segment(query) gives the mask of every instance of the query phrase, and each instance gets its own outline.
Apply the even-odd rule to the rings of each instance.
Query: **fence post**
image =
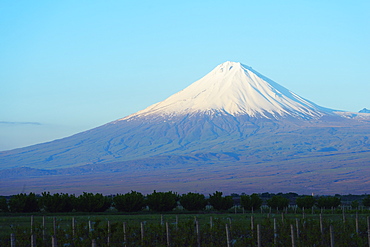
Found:
[[[273,222],[274,226],[274,244],[276,247],[277,243],[277,231],[276,218],[274,218],[274,224]]]
[[[296,229],[297,237],[297,241],[299,241],[300,232],[299,227],[299,222],[297,218],[296,219]]]
[[[46,238],[45,237],[45,216],[43,216],[43,231],[42,229],[43,240],[45,243]]]
[[[52,238],[52,247],[57,247],[58,246],[57,243],[57,239],[55,235],[53,235]]]
[[[54,217],[53,220],[53,226],[54,236],[56,236],[56,217]]]
[[[260,228],[260,224],[257,224],[257,243],[258,247],[261,247],[261,235]]]
[[[34,221],[34,217],[32,214],[31,219],[31,235],[33,235],[33,231]]]
[[[332,225],[330,225],[330,241],[331,247],[334,247],[334,230]]]
[[[196,228],[197,242],[197,246],[200,247],[200,238],[199,223],[197,218],[195,221]]]
[[[356,234],[360,233],[359,232],[359,226],[358,217],[358,213],[356,210]]]
[[[251,228],[252,236],[254,236],[254,217],[252,214],[251,219]]]
[[[296,247],[295,239],[294,232],[294,227],[291,223],[290,227],[291,229],[291,235],[292,247]]]
[[[170,235],[168,222],[166,222],[166,234],[167,246],[170,246]]]
[[[125,246],[127,246],[127,239],[126,226],[126,222],[123,222],[123,226],[124,240]]]
[[[107,224],[107,235],[108,233],[107,240],[107,246],[110,246],[110,221],[108,221]]]
[[[36,238],[34,234],[32,234],[31,237],[31,247],[36,247]]]
[[[72,217],[72,237],[73,241],[75,237],[75,219],[76,218]]]
[[[15,235],[13,232],[10,236],[11,247],[15,247],[16,245],[16,240]]]
[[[229,225],[225,224],[226,235],[227,243],[227,247],[230,247],[230,238],[229,233],[230,235],[228,226]]]
[[[92,239],[92,247],[96,247],[97,245],[96,244],[96,240],[94,239]]]
[[[143,246],[144,244],[144,224],[145,223],[141,222],[141,240]]]
[[[210,217],[210,229],[214,228],[213,227],[213,219],[211,215]]]
[[[368,243],[369,247],[370,247],[370,218],[368,215],[367,217],[367,225],[368,239]]]
[[[346,223],[345,210],[343,205],[342,207],[342,212],[343,220],[343,224],[345,224]]]

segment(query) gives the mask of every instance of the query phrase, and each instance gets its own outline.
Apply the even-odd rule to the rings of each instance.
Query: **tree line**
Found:
[[[138,212],[146,208],[152,211],[159,212],[168,212],[180,206],[189,211],[201,211],[210,206],[215,210],[221,211],[228,210],[234,206],[239,205],[248,211],[258,210],[264,203],[269,207],[273,209],[283,209],[288,207],[292,202],[288,197],[280,194],[272,196],[264,201],[261,196],[255,193],[250,195],[242,194],[236,201],[234,196],[223,196],[222,192],[216,191],[207,198],[203,194],[190,192],[186,194],[179,195],[178,193],[170,191],[168,192],[154,192],[145,196],[141,192],[132,191],[125,194],[119,194],[108,196],[98,193],[94,194],[85,192],[81,195],[77,196],[73,194],[63,193],[50,194],[50,192],[43,192],[40,196],[33,193],[26,194],[22,193],[13,196],[8,200],[4,197],[0,197],[0,212],[10,212],[14,213],[23,212],[40,212],[40,211],[53,213],[62,212],[103,212],[112,207],[121,212]],[[314,207],[326,209],[337,208],[341,203],[341,198],[337,196],[321,196],[317,197],[304,195],[296,198],[294,204],[301,208],[310,208]],[[366,207],[370,207],[370,195],[367,195],[362,201],[362,205]],[[352,207],[359,207],[359,202],[353,200]]]

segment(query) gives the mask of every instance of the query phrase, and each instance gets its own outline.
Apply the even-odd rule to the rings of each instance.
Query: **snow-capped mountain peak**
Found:
[[[123,119],[127,119],[135,116],[160,115],[178,115],[196,113],[212,113],[216,112],[234,115],[248,115],[252,117],[269,117],[292,116],[302,118],[317,118],[331,111],[319,106],[301,97],[255,71],[251,68],[238,62],[232,62],[228,61],[219,65],[202,78],[181,91],[171,96],[163,101],[150,106],[145,109]]]

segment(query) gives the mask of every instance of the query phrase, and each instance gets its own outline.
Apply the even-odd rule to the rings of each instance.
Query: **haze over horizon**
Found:
[[[368,73],[370,52],[370,33],[366,31],[370,23],[369,11],[370,5],[369,1],[359,1],[352,3],[346,1],[326,2],[313,1],[305,3],[290,1],[282,3],[268,1],[263,4],[259,2],[238,1],[228,5],[221,1],[176,3],[166,0],[159,4],[148,1],[138,3],[115,1],[108,3],[93,1],[33,2],[32,1],[0,2],[0,28],[2,35],[0,42],[0,79],[1,85],[0,102],[2,106],[0,113],[0,150],[6,150],[61,138],[89,129],[126,116],[164,99],[186,87],[219,64],[228,61],[240,62],[252,67],[283,86],[323,107],[356,112],[366,107],[370,108],[369,92],[370,86]]]

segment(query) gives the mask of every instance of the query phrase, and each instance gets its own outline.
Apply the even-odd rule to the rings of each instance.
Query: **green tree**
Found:
[[[103,212],[107,210],[111,205],[111,203],[112,203],[110,198],[99,193],[95,194],[91,193],[83,192],[83,194],[77,197],[73,200],[74,202],[74,207],[76,211],[83,212]]]
[[[341,199],[339,197],[327,196],[321,196],[317,201],[317,205],[319,208],[323,208],[327,209],[334,208],[338,207],[341,203]]]
[[[370,207],[370,195],[368,195],[364,198],[363,198],[362,202],[363,206],[368,207]]]
[[[186,210],[193,211],[197,211],[202,210],[206,207],[207,203],[207,200],[206,200],[204,195],[203,194],[188,192],[190,193],[184,194],[180,197],[180,203]]]
[[[8,204],[6,198],[4,197],[0,197],[0,212],[9,212]]]
[[[253,194],[249,196],[250,195],[242,195],[241,198],[241,204],[244,209],[249,210],[255,210],[259,209],[262,205],[262,199],[257,195],[259,194],[254,193]]]
[[[283,209],[287,207],[288,207],[289,203],[289,199],[286,198],[280,195],[276,195],[267,200],[267,205],[272,208],[275,209]]]
[[[113,199],[113,205],[118,211],[129,212],[134,212],[141,211],[145,205],[145,200],[144,195],[140,193],[135,191],[131,191],[130,193],[127,193],[123,195],[121,194],[117,194]]]
[[[231,196],[227,196],[223,197],[221,192],[216,191],[216,192],[211,195],[210,196],[209,201],[210,205],[212,205],[214,209],[219,210],[226,210],[230,209],[233,205],[234,204],[233,200]]]
[[[11,212],[36,212],[40,211],[39,204],[38,206],[38,201],[35,194],[31,192],[29,195],[22,193],[12,196],[9,201],[9,208]]]
[[[162,212],[170,211],[174,209],[177,206],[178,196],[177,194],[172,192],[173,191],[165,192],[157,192],[154,190],[155,191],[151,194],[147,195],[147,199],[146,202],[150,209],[155,211]]]
[[[43,192],[41,197],[40,200],[40,205],[45,211],[50,212],[71,212],[73,209],[73,202],[74,196],[62,193],[61,194],[57,193],[51,195],[50,192]]]
[[[304,197],[300,197],[296,198],[296,203],[298,207],[302,209],[303,208],[311,208],[315,205],[315,201],[316,202],[314,197],[312,196],[302,196]]]

